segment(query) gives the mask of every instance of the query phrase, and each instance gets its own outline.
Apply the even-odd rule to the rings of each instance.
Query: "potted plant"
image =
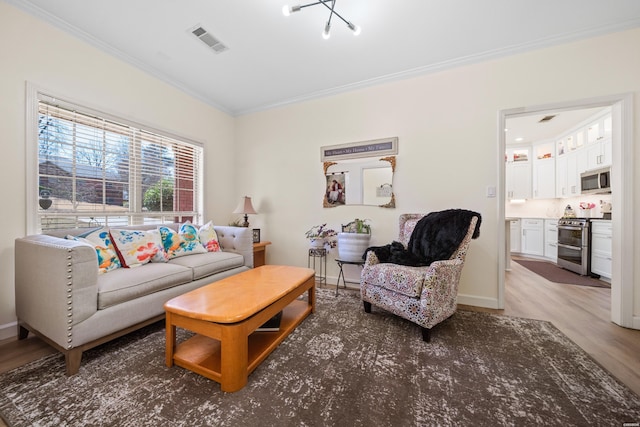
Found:
[[[338,257],[340,260],[353,262],[362,261],[362,257],[366,250],[370,245],[371,228],[366,219],[361,219],[357,218],[342,227],[342,232],[338,234]]]
[[[583,217],[590,218],[591,216],[592,209],[596,207],[595,203],[587,202],[580,202],[579,206]]]
[[[306,238],[310,241],[311,248],[323,248],[328,251],[331,249],[336,247],[336,237],[338,233],[334,229],[328,228],[326,223],[314,226],[307,230],[305,234]]]

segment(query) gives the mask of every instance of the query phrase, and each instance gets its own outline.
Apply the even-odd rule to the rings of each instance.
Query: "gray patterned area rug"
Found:
[[[66,378],[62,355],[53,355],[0,375],[0,413],[9,426],[414,426],[580,425],[617,426],[640,421],[640,398],[610,375],[550,323],[462,310],[434,329],[431,343],[423,343],[418,326],[374,308],[371,314],[364,313],[358,294],[343,291],[337,298],[332,290],[318,289],[317,312],[308,318],[250,375],[247,387],[236,393],[222,393],[217,383],[178,367],[164,367],[164,324],[156,324],[85,353],[79,374]],[[187,338],[187,332],[180,332],[178,339]]]

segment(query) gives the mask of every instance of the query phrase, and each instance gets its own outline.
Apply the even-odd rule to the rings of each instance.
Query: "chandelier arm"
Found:
[[[334,11],[333,10],[333,14],[334,14],[346,24],[349,25],[349,21],[345,20],[338,12]]]
[[[300,8],[300,9],[316,5],[320,4],[324,4],[326,2],[333,1],[331,0],[321,0],[319,1],[299,6]]]
[[[332,17],[334,14],[341,20],[351,29],[353,25],[339,14],[335,9],[335,4],[337,0],[320,0],[318,1],[299,6],[299,10],[308,7],[316,5],[321,4],[330,10],[330,15],[327,23],[330,24]],[[330,6],[326,3],[331,3],[331,6]]]
[[[330,25],[332,17],[335,12],[336,16],[338,14],[334,11],[335,5],[336,0],[329,0],[331,3],[331,7],[328,6],[325,1],[321,1],[322,4],[330,10],[330,14],[327,23],[327,25]]]
[[[328,22],[330,23],[332,15],[334,14],[340,19],[348,26],[351,24],[336,11],[335,10],[335,4],[337,0],[326,0],[324,1],[320,1],[317,3],[321,3],[331,11]],[[330,2],[328,1],[332,1],[332,6],[330,7],[326,4],[324,4]]]

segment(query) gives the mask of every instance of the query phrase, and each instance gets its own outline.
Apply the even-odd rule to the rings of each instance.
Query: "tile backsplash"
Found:
[[[505,213],[505,217],[542,218],[558,218],[562,217],[566,206],[570,204],[577,216],[581,216],[580,209],[580,202],[593,203],[597,206],[591,210],[591,218],[602,218],[602,213],[600,207],[600,200],[611,203],[611,194],[604,194],[602,195],[586,195],[573,198],[557,199],[535,199],[527,200],[523,203],[514,203],[506,202]]]

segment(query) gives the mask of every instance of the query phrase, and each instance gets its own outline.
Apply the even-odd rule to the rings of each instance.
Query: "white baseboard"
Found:
[[[640,330],[640,316],[634,316],[632,322],[632,329]]]
[[[1,325],[0,326],[0,340],[8,339],[9,338],[13,338],[17,336],[17,321]]]
[[[478,307],[497,309],[499,309],[498,300],[494,298],[481,297],[470,295],[458,294],[457,303],[460,304]]]
[[[457,303],[460,304],[479,307],[485,308],[498,309],[498,300],[494,298],[481,297],[470,295],[459,294],[457,298]],[[335,288],[335,284],[337,279],[336,277],[327,277],[327,281],[324,285],[325,288]],[[347,282],[347,288],[356,290],[360,288],[358,283]],[[343,289],[343,284],[341,280],[339,289]]]

